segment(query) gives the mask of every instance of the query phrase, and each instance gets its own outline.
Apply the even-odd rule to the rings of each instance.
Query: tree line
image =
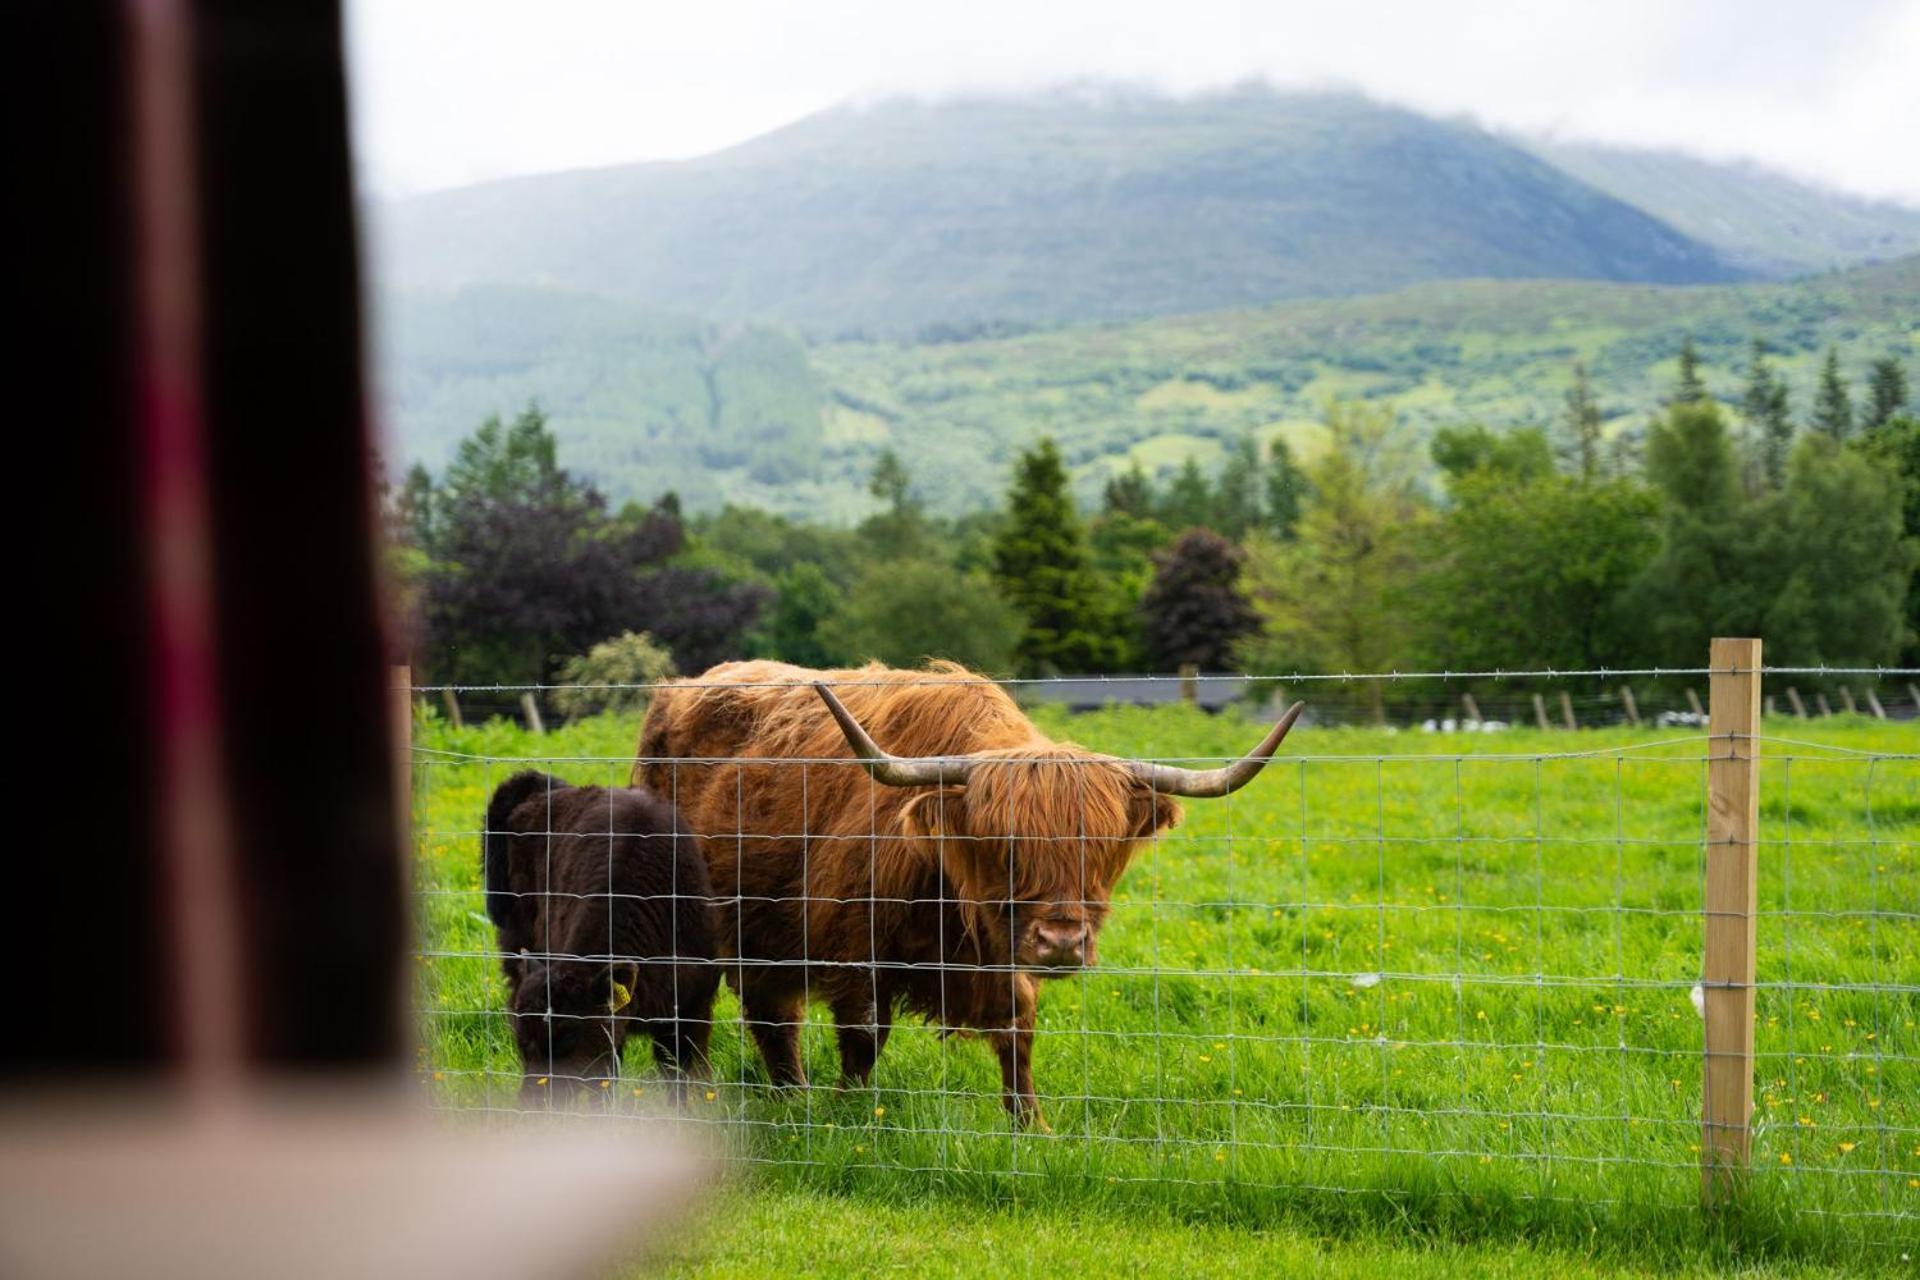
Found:
[[[1737,404],[1709,397],[1689,341],[1664,408],[1644,424],[1611,423],[1585,369],[1575,365],[1563,409],[1550,425],[1503,431],[1467,424],[1439,430],[1421,451],[1385,401],[1331,402],[1324,411],[1325,446],[1302,458],[1281,438],[1241,437],[1211,474],[1191,458],[1164,482],[1134,464],[1110,478],[1094,511],[1077,508],[1059,447],[1043,437],[1016,458],[1002,508],[952,519],[930,516],[901,455],[883,451],[870,479],[876,512],[852,528],[829,527],[743,506],[687,517],[673,498],[611,510],[593,484],[561,467],[553,434],[538,408],[482,424],[437,478],[417,466],[384,504],[418,666],[445,683],[622,682],[637,673],[696,672],[725,657],[772,656],[812,667],[945,656],[991,672],[1039,675],[1171,670],[1183,664],[1253,673],[1696,666],[1713,634],[1761,634],[1779,663],[1871,666],[1914,656],[1920,615],[1920,434],[1900,362],[1876,361],[1857,397],[1831,351],[1800,419],[1785,381],[1756,342]]]

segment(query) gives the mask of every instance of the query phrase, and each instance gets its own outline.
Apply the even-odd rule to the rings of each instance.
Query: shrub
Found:
[[[670,653],[645,632],[627,632],[592,647],[587,654],[566,659],[560,664],[558,675],[564,687],[554,690],[552,700],[555,709],[570,719],[603,712],[637,712],[645,709],[651,692],[645,688],[604,686],[645,686],[676,675]]]

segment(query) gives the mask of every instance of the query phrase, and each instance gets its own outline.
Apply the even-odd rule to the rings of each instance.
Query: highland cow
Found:
[[[642,789],[573,786],[548,775],[526,770],[498,786],[488,804],[484,841],[485,900],[489,917],[496,926],[515,1037],[523,1067],[523,1101],[567,1089],[603,1087],[619,1074],[621,1051],[629,1034],[649,1034],[657,1062],[676,1082],[706,1073],[713,998],[718,986],[707,866],[669,805]]]
[[[1177,796],[1224,796],[1257,775],[1299,714],[1296,704],[1250,755],[1222,769],[1189,770],[1098,754],[1042,735],[997,684],[951,663],[910,672],[873,665],[857,670],[815,671],[772,662],[728,663],[656,694],[642,728],[633,779],[670,798],[699,836],[720,903],[715,939],[741,997],[744,1015],[774,1084],[804,1084],[799,1032],[808,998],[826,1002],[836,1023],[844,1085],[866,1082],[898,1010],[932,1019],[943,1032],[985,1035],[1000,1061],[1004,1104],[1017,1121],[1043,1127],[1029,1065],[1039,979],[1091,966],[1114,886],[1139,846],[1181,819]]]

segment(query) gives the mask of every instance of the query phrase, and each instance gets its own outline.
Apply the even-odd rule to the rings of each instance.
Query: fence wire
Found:
[[[1073,891],[1048,901],[1101,915],[1096,963],[1037,980],[1021,954],[990,954],[948,931],[975,902],[945,878],[901,874],[913,860],[957,856],[950,837],[903,836],[870,778],[852,791],[871,820],[856,833],[767,825],[766,792],[802,797],[858,767],[837,758],[651,759],[672,801],[723,776],[735,806],[729,830],[702,832],[707,861],[797,860],[802,892],[720,894],[710,900],[724,972],[703,1067],[685,1082],[631,1043],[615,1072],[523,1074],[497,936],[485,904],[479,858],[489,794],[516,771],[538,768],[574,784],[625,787],[636,758],[584,731],[559,740],[442,731],[416,742],[413,765],[421,1077],[439,1105],[484,1112],[587,1108],[614,1118],[657,1101],[725,1134],[738,1159],[837,1176],[977,1176],[1350,1192],[1422,1185],[1587,1203],[1696,1204],[1699,1195],[1702,1036],[1700,979],[1709,740],[1700,733],[1570,752],[1436,752],[1444,737],[1408,734],[1392,755],[1313,755],[1304,733],[1247,788],[1223,799],[1185,801],[1185,821],[1146,839],[1110,892],[1082,859]],[[1913,1241],[1920,1199],[1920,757],[1763,736],[1752,1186],[1875,1242]],[[1075,719],[1070,735],[1092,747],[1185,766],[1224,762],[1156,723],[1095,716]],[[1010,1117],[994,1039],[1038,993],[1031,1066],[1038,1117]],[[618,912],[673,907],[684,893],[553,886],[551,866],[529,897],[543,913]],[[672,938],[630,950],[529,948],[523,964],[625,961],[678,974]],[[995,843],[1006,862],[1075,855],[1051,833],[1013,831]],[[809,1087],[785,1086],[755,1043],[794,1033]],[[801,995],[749,1014],[738,993],[759,983]],[[784,952],[751,935],[770,918],[795,926]],[[841,1080],[842,1058],[877,1046],[872,1073]],[[912,984],[938,993],[916,1013],[888,1008]],[[1064,786],[1084,759],[1032,761]],[[1240,736],[1254,725],[1228,715],[1206,741]],[[933,960],[899,930],[933,927]],[[603,1035],[615,1020],[592,1012],[571,1017]],[[812,873],[833,863],[835,891]]]

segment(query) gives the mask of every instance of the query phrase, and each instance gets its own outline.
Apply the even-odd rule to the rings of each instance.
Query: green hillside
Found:
[[[1293,298],[1380,292],[1427,280],[1476,277],[1705,282],[1742,276],[1712,249],[1471,124],[1439,121],[1344,94],[1293,94],[1252,87],[1180,99],[1112,87],[932,102],[901,100],[835,108],[709,157],[521,178],[415,198],[369,211],[386,287],[444,289],[489,282],[589,290],[650,307],[730,321],[779,321],[816,336],[1029,327],[1206,311]]]
[[[733,330],[661,317],[624,303],[551,291],[497,289],[391,302],[383,309],[390,395],[404,452],[431,460],[489,412],[509,413],[536,397],[550,411],[567,459],[618,496],[646,497],[677,488],[694,510],[733,500],[826,519],[849,519],[868,510],[865,483],[881,447],[898,448],[931,506],[953,513],[999,498],[1014,451],[1044,433],[1059,439],[1086,500],[1129,454],[1164,472],[1192,455],[1209,464],[1239,432],[1285,432],[1309,450],[1327,397],[1389,398],[1417,431],[1468,420],[1503,426],[1555,418],[1575,359],[1586,360],[1614,425],[1638,425],[1666,391],[1681,338],[1696,339],[1711,392],[1736,400],[1751,338],[1767,340],[1792,388],[1795,416],[1806,415],[1817,359],[1833,343],[1856,377],[1871,358],[1920,345],[1920,257],[1794,283],[1679,287],[1555,281],[1470,281],[1420,285],[1396,292],[967,342],[932,343],[840,342],[805,348],[792,336],[764,328]]]
[[[1858,199],[1812,187],[1754,165],[1713,163],[1671,152],[1625,149],[1570,142],[1532,141],[1525,144],[1543,159],[1586,183],[1656,216],[1678,230],[1719,250],[1728,261],[1765,276],[1796,275],[1920,252],[1920,209]]]
[[[716,326],[587,294],[492,285],[448,294],[386,295],[374,307],[385,407],[394,418],[400,453],[438,468],[456,441],[493,413],[508,416],[536,401],[559,423],[569,467],[597,478],[614,497],[649,497],[674,489],[694,508],[714,507],[730,497],[778,492],[783,506],[808,503],[828,460],[822,453],[822,404],[805,346],[789,332],[764,326]],[[844,483],[835,483],[835,501],[844,501]]]

